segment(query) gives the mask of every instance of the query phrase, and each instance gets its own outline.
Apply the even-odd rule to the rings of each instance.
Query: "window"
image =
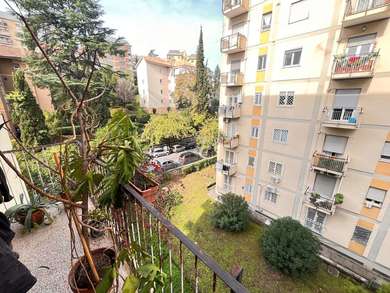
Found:
[[[327,153],[331,155],[340,155],[344,154],[348,138],[346,137],[330,135],[326,135],[323,148],[323,152]]]
[[[8,24],[6,22],[2,21],[0,21],[0,31],[8,31]]]
[[[365,246],[367,244],[371,234],[371,231],[368,230],[359,226],[356,226],[352,238],[352,240],[356,242]]]
[[[304,20],[309,18],[309,5],[308,0],[299,0],[301,1],[297,1],[291,4],[290,9],[289,23],[291,24],[296,22]]]
[[[281,176],[282,172],[283,165],[281,163],[273,162],[275,161],[270,161],[269,166],[269,171],[268,169],[269,173],[270,173],[277,176]]]
[[[376,33],[372,34],[371,34],[349,38],[348,41],[346,52],[348,56],[363,56],[368,54],[372,52],[374,49],[376,37]]]
[[[278,194],[277,195],[277,191],[276,188],[270,187],[266,187],[266,189],[264,195],[265,200],[270,201],[274,203],[276,203]]]
[[[288,139],[288,130],[282,129],[274,129],[273,136],[273,141],[279,143],[287,143]]]
[[[385,142],[385,144],[381,154],[381,159],[390,160],[390,142]]]
[[[261,105],[262,101],[262,93],[256,92],[258,93],[255,93],[254,101],[254,105]]]
[[[252,127],[251,132],[251,136],[254,138],[258,138],[259,136],[259,128],[257,127]]]
[[[337,89],[335,94],[335,98],[333,104],[333,109],[331,117],[331,120],[346,121],[352,121],[350,122],[356,121],[356,117],[354,117],[354,110],[356,109],[361,89]]]
[[[301,49],[297,49],[285,51],[284,62],[285,63],[283,63],[285,67],[294,66],[298,66],[300,63],[302,53],[302,49],[300,48]]]
[[[318,211],[314,209],[310,208],[308,208],[307,215],[305,222],[305,226],[312,230],[313,231],[320,234],[322,231],[326,217],[326,214]]]
[[[261,29],[262,31],[266,31],[270,29],[271,27],[272,17],[272,13],[266,13],[268,14],[263,14],[262,18],[262,22]]]
[[[0,35],[0,43],[3,44],[8,44],[6,45],[12,44],[12,41],[10,37],[8,36]]]
[[[160,94],[163,94],[163,90],[159,91],[162,93]]]
[[[266,69],[266,65],[267,57],[266,55],[262,55],[258,57],[258,66],[257,70],[264,70]]]
[[[246,184],[244,188],[244,189],[247,194],[251,194],[253,190],[253,188],[252,184]]]
[[[249,156],[248,161],[248,166],[253,167],[254,167],[255,163],[255,157],[253,157]]]
[[[384,190],[372,187],[369,187],[366,197],[367,204],[368,206],[372,206],[381,207],[384,201],[386,193],[386,190]]]
[[[279,105],[282,106],[292,106],[294,103],[294,92],[292,91],[281,91],[279,97]]]
[[[160,79],[160,84],[162,84],[162,79]]]
[[[322,174],[317,174],[315,180],[313,188],[313,192],[318,194],[325,199],[329,199],[333,198],[334,193],[337,180],[335,177],[329,176]]]
[[[225,162],[228,164],[234,164],[234,152],[230,151],[226,151],[225,154]]]

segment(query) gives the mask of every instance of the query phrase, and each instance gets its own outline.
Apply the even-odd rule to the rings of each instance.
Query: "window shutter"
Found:
[[[231,61],[231,71],[240,71],[241,67],[241,60],[233,60],[235,61]]]
[[[370,200],[383,203],[386,193],[386,191],[384,190],[378,189],[373,187],[369,187],[368,192],[366,197],[369,201]]]
[[[389,158],[390,160],[390,142],[386,142],[383,149],[382,154],[382,158]]]
[[[333,108],[353,108],[353,109],[357,107],[359,95],[360,95],[361,89],[337,89],[336,92],[335,99],[333,104]]]
[[[339,154],[343,154],[344,153],[348,138],[339,136],[327,135],[324,142],[323,151],[326,152]]]
[[[317,174],[315,181],[313,190],[315,193],[319,193],[320,195],[325,197],[330,198],[333,196],[336,183],[336,178],[320,174]]]

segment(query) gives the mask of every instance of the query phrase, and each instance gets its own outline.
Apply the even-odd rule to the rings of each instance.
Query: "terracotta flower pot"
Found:
[[[32,223],[35,224],[41,225],[44,221],[44,217],[45,215],[43,211],[39,209],[32,213],[31,220],[32,218]],[[24,225],[25,221],[27,215],[24,213],[20,213],[15,216],[16,221],[22,225]]]
[[[95,291],[92,287],[86,288],[81,288],[76,282],[76,277],[82,269],[81,262],[85,263],[87,259],[83,256],[73,265],[69,273],[68,278],[68,282],[72,292],[79,293],[91,293]],[[115,260],[115,252],[113,249],[109,248],[98,248],[100,249],[92,250],[91,253],[97,267],[97,270],[99,274],[100,278],[102,278],[104,273],[104,268],[100,267],[99,268],[99,264],[96,263],[97,258],[104,255],[109,257],[111,263],[107,265],[111,265],[114,264]],[[98,284],[94,284],[95,287]]]

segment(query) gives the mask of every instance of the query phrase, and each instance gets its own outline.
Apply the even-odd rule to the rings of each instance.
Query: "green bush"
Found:
[[[288,217],[273,221],[271,225],[267,228],[261,240],[261,244],[264,257],[271,265],[285,274],[295,277],[302,277],[307,274],[314,272],[318,267],[320,263],[320,260],[318,256],[320,248],[320,243],[317,237],[313,235],[311,231],[292,218]]]
[[[187,175],[201,170],[211,165],[215,164],[217,160],[216,155],[215,157],[204,159],[202,160],[189,165],[182,168],[182,171],[183,175]]]
[[[235,194],[231,193],[227,193],[219,197],[220,202],[213,203],[214,205],[211,217],[213,225],[218,228],[231,232],[235,232],[242,231],[246,228],[249,222],[249,207],[247,203],[244,198]]]
[[[387,284],[383,284],[377,291],[377,293],[390,293],[390,283],[385,283]]]

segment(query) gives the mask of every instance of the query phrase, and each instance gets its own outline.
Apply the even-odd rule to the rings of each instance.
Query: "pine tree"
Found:
[[[215,99],[219,99],[220,91],[220,76],[221,74],[219,66],[217,65],[214,71],[213,80],[213,95]]]
[[[201,27],[200,32],[199,42],[197,50],[196,75],[196,80],[194,90],[196,94],[195,98],[192,104],[192,111],[196,113],[203,113],[203,114],[208,112],[210,95],[210,91],[211,89],[209,80],[208,69],[205,65],[204,49],[203,38],[203,32]]]
[[[7,96],[7,99],[11,102],[13,122],[19,126],[21,133],[21,141],[27,146],[35,146],[44,144],[48,142],[48,131],[45,123],[45,119],[42,111],[37,103],[35,98],[32,93],[26,80],[23,71],[19,70],[14,73],[13,81],[14,83],[14,91]]]

